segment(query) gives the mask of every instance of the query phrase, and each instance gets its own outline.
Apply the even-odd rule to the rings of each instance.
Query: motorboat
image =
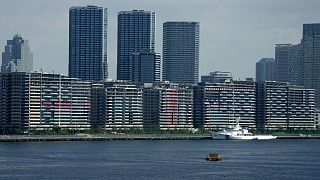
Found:
[[[256,139],[256,136],[249,132],[247,128],[242,128],[238,123],[234,126],[230,126],[226,128],[221,131],[217,132],[212,132],[211,134],[213,139],[222,139],[239,140],[249,140]]]
[[[260,140],[265,140],[276,139],[276,136],[268,135],[253,135],[253,134],[249,132],[248,128],[244,128],[239,125],[239,119],[237,119],[236,125],[233,126],[229,126],[221,131],[217,132],[212,132],[211,135],[213,139],[217,139],[238,140],[251,140],[255,139]]]

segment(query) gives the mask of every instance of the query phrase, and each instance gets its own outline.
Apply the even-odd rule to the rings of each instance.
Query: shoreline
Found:
[[[25,142],[48,141],[107,141],[130,140],[212,140],[211,136],[207,135],[190,135],[180,134],[182,135],[176,134],[137,134],[133,135],[131,134],[123,134],[115,135],[111,134],[109,135],[0,135],[0,142]],[[277,139],[320,139],[320,134],[315,136],[277,136]]]

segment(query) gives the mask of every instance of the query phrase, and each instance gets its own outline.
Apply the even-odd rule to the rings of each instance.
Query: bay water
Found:
[[[108,179],[121,180],[125,179],[140,180],[156,180],[179,179],[185,180],[206,179],[320,179],[320,140],[278,140],[256,141],[198,140],[133,140],[131,141],[98,141],[76,142],[26,142],[0,143],[0,179]],[[205,160],[206,156],[213,152],[219,153],[224,160],[215,162]]]

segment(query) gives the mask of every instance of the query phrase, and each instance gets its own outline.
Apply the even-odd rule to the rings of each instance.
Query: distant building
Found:
[[[7,44],[4,49],[4,51],[2,54],[2,61],[1,72],[5,73],[12,72],[28,72],[33,71],[33,55],[30,49],[28,42],[28,40],[25,40],[18,34],[14,36],[12,40],[7,40]]]
[[[288,77],[289,72],[290,50],[292,44],[276,44],[275,49],[275,54],[276,72],[276,81],[284,82],[288,82],[289,80],[289,75]]]
[[[180,21],[176,22],[164,22],[163,27],[163,80],[172,82],[181,83],[191,83],[195,84],[198,83],[199,65],[199,22],[183,22]]]
[[[255,81],[228,81],[230,82],[218,83],[214,84],[210,83],[201,83],[194,87],[194,124],[196,128],[215,129],[220,129],[225,128],[230,125],[235,125],[236,121],[236,118],[240,118],[240,125],[251,128],[256,128],[255,122],[256,116],[256,98]]]
[[[95,129],[104,129],[106,126],[106,93],[104,84],[102,82],[100,83],[93,83],[91,87],[91,106],[90,119],[91,127]]]
[[[162,82],[154,84],[150,87],[145,87],[143,95],[143,120],[144,128],[149,129],[171,130],[180,129],[193,129],[193,91],[192,87],[185,85],[166,82]]]
[[[258,62],[256,64],[256,80],[257,82],[264,81],[270,81],[275,80],[275,74],[276,70],[275,67],[275,62],[274,58],[263,58]]]
[[[154,52],[146,51],[142,51],[140,52],[132,53],[131,58],[131,81],[136,82],[146,83],[150,83],[159,82],[160,80],[160,72],[161,64],[160,60],[161,60],[160,54]]]
[[[260,130],[265,130],[288,129],[290,128],[295,129],[310,129],[315,127],[314,124],[314,89],[304,89],[303,87],[291,85],[286,82],[267,81],[265,82],[258,83],[257,88],[257,128]]]
[[[90,128],[90,118],[91,100],[90,95],[91,83],[57,74],[50,74],[33,72],[31,73],[16,72],[14,73],[2,73],[0,76],[0,81],[2,85],[0,91],[0,98],[1,96],[0,107],[1,111],[0,116],[0,124],[2,132],[6,132],[10,129],[18,129],[22,131],[33,129],[42,130],[56,128],[54,127],[73,129],[86,129]]]
[[[143,129],[143,89],[141,85],[142,84],[138,84],[124,81],[116,81],[112,82],[105,82],[105,95],[106,99],[105,101],[106,105],[105,106],[106,110],[105,125],[106,129],[130,129],[134,128]]]
[[[208,75],[201,76],[201,83],[207,82],[210,83],[222,83],[226,81],[227,80],[231,81],[233,78],[230,72],[214,71],[215,72],[210,72],[210,74]]]
[[[302,79],[301,77],[302,85],[306,88],[316,89],[315,90],[315,99],[316,105],[319,109],[320,105],[320,51],[320,23],[316,23],[318,24],[304,24],[303,27],[303,37],[301,42],[302,44]]]
[[[293,45],[290,47],[289,54],[288,73],[288,82],[293,85],[302,85],[302,79],[301,81],[302,75],[302,48],[301,44],[296,44],[298,45]]]
[[[74,6],[69,9],[69,77],[79,78],[83,80],[93,80],[97,81],[102,80],[107,78],[108,74],[107,51],[107,9],[103,9],[102,7],[92,6],[80,7]]]
[[[317,129],[320,129],[320,109],[315,109],[315,125]]]
[[[117,54],[117,80],[131,80],[130,76],[131,72],[130,57],[132,53],[138,53],[144,50],[149,50],[152,52],[154,51],[155,41],[155,12],[140,10],[134,10],[132,11],[120,11],[118,14],[118,21]]]

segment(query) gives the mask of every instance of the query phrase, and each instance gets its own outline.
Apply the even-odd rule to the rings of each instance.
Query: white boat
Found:
[[[256,136],[255,136],[251,133],[246,128],[242,128],[239,124],[238,122],[235,126],[230,126],[226,128],[221,131],[217,132],[212,132],[211,134],[213,139],[223,139],[240,140],[249,140],[256,139]]]
[[[276,136],[268,135],[253,135],[252,132],[251,134],[247,128],[242,128],[239,124],[239,120],[238,118],[235,126],[230,126],[226,128],[221,131],[217,132],[212,132],[211,135],[213,139],[221,139],[240,140],[251,140],[255,139],[260,140],[265,140],[276,139]]]

